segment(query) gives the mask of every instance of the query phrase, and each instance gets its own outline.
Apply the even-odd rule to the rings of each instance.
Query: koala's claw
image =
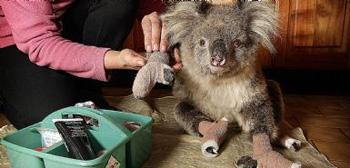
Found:
[[[164,79],[167,83],[168,85],[172,85],[172,84],[174,81],[175,80],[173,71],[170,69],[164,69]]]
[[[288,149],[294,151],[298,151],[301,147],[302,144],[301,141],[287,136],[283,138],[282,141],[282,145]]]
[[[217,150],[216,152],[215,149],[213,147],[210,147],[206,148],[206,151],[209,153],[213,154],[217,154]]]
[[[171,67],[165,66],[163,69],[163,76],[159,77],[162,78],[158,80],[158,82],[166,85],[172,85],[173,81],[174,83],[175,78],[173,70],[172,71]]]
[[[290,149],[293,151],[298,151],[301,147],[301,143],[294,142],[292,145],[292,147]]]
[[[252,157],[248,156],[242,156],[237,162],[236,164],[238,168],[257,168],[257,160],[254,160]]]

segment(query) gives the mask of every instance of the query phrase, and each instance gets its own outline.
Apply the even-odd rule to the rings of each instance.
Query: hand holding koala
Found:
[[[143,98],[147,96],[155,85],[157,83],[168,85],[172,84],[174,77],[174,71],[179,71],[182,67],[178,49],[176,48],[173,49],[174,53],[173,54],[175,60],[175,64],[171,67],[169,66],[170,60],[169,54],[165,52],[167,52],[168,45],[167,42],[164,24],[161,22],[157,13],[153,12],[142,19],[142,25],[144,36],[144,42],[146,51],[146,55],[149,61],[140,69],[135,78],[132,89],[135,98]]]

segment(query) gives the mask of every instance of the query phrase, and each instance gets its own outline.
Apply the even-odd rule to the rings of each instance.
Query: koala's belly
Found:
[[[199,87],[193,88],[191,89],[192,94],[191,99],[195,103],[196,107],[200,109],[203,113],[215,120],[218,120],[224,117],[228,118],[232,122],[237,121],[241,126],[244,122],[244,118],[239,114],[246,103],[251,101],[254,93],[250,87],[245,82],[239,83],[231,82],[233,83],[229,85],[225,84],[221,85],[203,85],[199,84]]]

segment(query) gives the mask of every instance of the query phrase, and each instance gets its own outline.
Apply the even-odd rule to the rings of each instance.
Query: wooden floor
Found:
[[[350,168],[350,97],[319,96],[305,95],[285,95],[286,111],[286,118],[289,123],[296,127],[299,126],[304,130],[307,138],[316,148],[328,157],[330,161],[340,168]]]
[[[295,127],[301,127],[305,132],[307,139],[320,151],[328,157],[330,161],[340,168],[350,168],[350,97],[305,95],[285,95],[286,111],[286,118],[289,123]],[[126,89],[116,89],[106,88],[103,93],[107,96],[111,96],[126,95],[130,93],[130,91]],[[152,92],[151,96],[155,97],[159,97],[171,94],[166,90],[159,90]],[[8,122],[4,121],[4,116],[0,114],[0,127]]]

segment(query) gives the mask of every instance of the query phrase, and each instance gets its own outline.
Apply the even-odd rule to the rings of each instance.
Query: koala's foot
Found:
[[[242,156],[237,162],[236,164],[238,168],[257,168],[257,161],[252,158],[253,157],[247,156]]]
[[[301,141],[298,140],[290,137],[288,136],[284,136],[284,137],[280,139],[280,144],[286,148],[293,151],[298,151],[301,147]]]
[[[266,168],[264,167],[273,168],[301,168],[301,164],[299,163],[294,163],[289,160],[285,158],[279,153],[275,151],[271,150],[270,151],[266,151],[264,154],[257,156],[259,155],[255,155],[254,158],[255,159],[257,160],[258,166],[259,167],[261,167]]]
[[[280,168],[298,168],[302,167],[300,163],[294,163],[289,160],[285,158],[279,153],[273,150],[271,146],[269,137],[267,134],[259,133],[261,134],[257,134],[253,135],[253,157],[256,161],[257,159],[258,167]]]
[[[256,159],[255,161],[252,157],[248,156],[244,156],[242,157],[238,160],[236,164],[238,168],[260,168],[258,165],[258,163]],[[302,167],[300,163],[291,163],[293,164],[289,167],[292,168],[300,168]],[[266,168],[264,167],[263,167],[262,168]]]
[[[227,130],[228,125],[228,121],[225,117],[219,121],[215,122],[213,122],[203,121],[199,123],[198,131],[203,135],[202,141],[203,143],[201,147],[202,154],[207,157],[214,157],[218,156],[218,152],[220,144],[222,143],[225,138],[225,137]]]

